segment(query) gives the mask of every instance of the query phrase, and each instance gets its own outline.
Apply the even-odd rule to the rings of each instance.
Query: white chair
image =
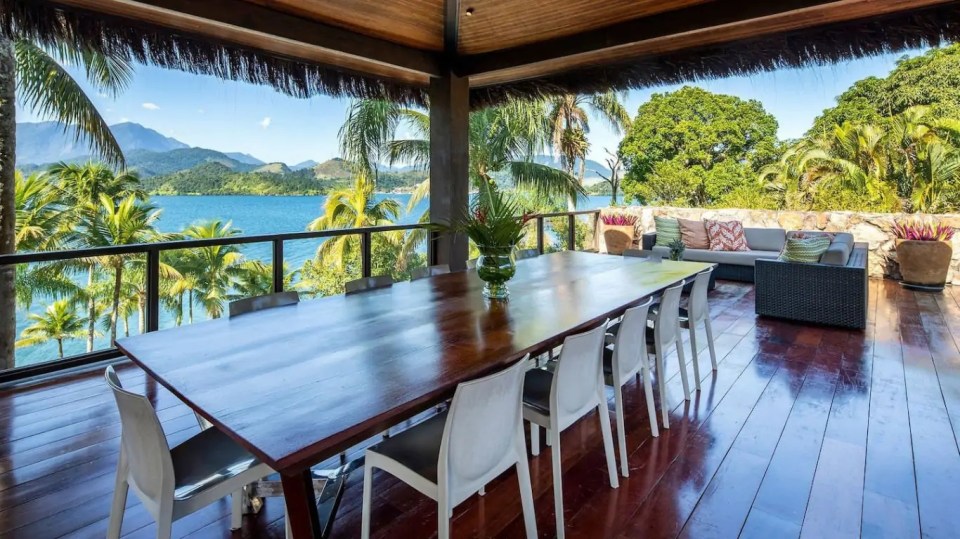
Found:
[[[438,503],[438,538],[449,538],[449,522],[454,508],[505,471],[516,465],[527,538],[537,537],[533,498],[524,440],[521,410],[521,396],[527,357],[507,369],[486,377],[459,385],[447,412],[437,415],[366,450],[365,461],[361,538],[369,539],[373,470],[378,468],[388,472]]]
[[[241,528],[242,520],[240,491],[246,484],[273,473],[272,469],[242,448],[218,429],[207,429],[171,449],[168,444],[156,412],[146,397],[124,390],[113,368],[107,366],[105,378],[115,397],[121,418],[121,447],[107,538],[113,539],[119,538],[129,488],[131,488],[157,523],[157,538],[170,538],[173,522],[215,502],[228,495],[232,495],[231,529]]]
[[[530,422],[531,451],[534,456],[539,454],[539,426],[548,429],[548,443],[551,447],[557,536],[562,539],[564,535],[562,475],[560,448],[560,433],[593,410],[598,411],[611,488],[619,487],[611,431],[602,373],[602,354],[606,326],[606,322],[592,330],[565,338],[554,372],[536,368],[527,372],[524,383],[524,397],[523,418]]]
[[[228,307],[229,311],[229,319],[240,315],[272,308],[297,304],[300,300],[298,292],[294,291],[283,292],[246,298],[230,302]]]
[[[413,281],[429,277],[450,273],[450,268],[448,264],[440,264],[427,267],[413,268],[410,273],[410,280]]]
[[[647,328],[646,336],[648,352],[656,357],[656,370],[658,382],[662,416],[664,428],[669,428],[668,406],[666,392],[664,359],[667,347],[674,343],[676,347],[682,384],[686,401],[691,399],[687,376],[685,358],[682,345],[679,318],[679,303],[685,280],[663,292],[658,310],[647,318],[653,323],[653,328]]]
[[[646,327],[649,308],[652,298],[638,306],[626,310],[620,324],[621,329],[616,336],[613,350],[608,347],[604,349],[603,363],[605,383],[614,388],[615,404],[621,472],[624,477],[629,477],[625,433],[625,421],[622,388],[634,375],[641,374],[644,386],[652,436],[657,437],[659,433],[656,410],[653,397],[651,369],[646,343]]]
[[[349,295],[366,291],[385,288],[392,286],[394,282],[392,276],[385,275],[356,279],[345,283],[345,294]]]
[[[679,307],[679,321],[680,327],[689,331],[696,391],[701,389],[701,377],[699,372],[698,351],[696,332],[697,327],[702,321],[705,328],[713,371],[717,370],[717,363],[714,340],[710,318],[708,296],[710,278],[714,268],[712,267],[695,275],[693,286],[690,292],[687,310]],[[659,309],[659,304],[654,304],[651,308],[651,312],[656,313]]]

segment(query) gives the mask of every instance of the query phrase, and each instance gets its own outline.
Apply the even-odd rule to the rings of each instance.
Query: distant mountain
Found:
[[[591,159],[587,159],[586,164],[584,178],[584,183],[591,183],[595,180],[601,180],[600,173],[609,177],[609,169],[603,164]],[[540,164],[544,164],[558,169],[562,168],[559,157],[555,157],[550,155],[537,155],[533,160]],[[579,174],[580,160],[577,160],[574,169]]]
[[[126,154],[127,166],[138,171],[144,177],[169,174],[175,172],[189,169],[204,163],[218,163],[230,170],[240,172],[249,171],[257,167],[233,159],[220,152],[201,148],[185,148],[162,152],[154,152],[142,150],[136,150]]]
[[[317,178],[340,178],[353,176],[347,162],[340,158],[334,158],[315,165],[311,169]]]
[[[301,162],[289,167],[294,171],[308,169],[312,168],[320,164],[313,160],[307,160],[302,162]]]
[[[64,131],[62,124],[55,122],[40,122],[38,123],[18,123],[16,151],[17,163],[38,165],[63,161],[71,161],[86,160],[92,153],[88,146],[77,141],[74,130]],[[110,127],[121,148],[125,153],[136,150],[160,152],[189,147],[188,145],[137,124],[128,122],[114,125]]]
[[[238,194],[261,195],[314,195],[326,193],[330,189],[347,185],[347,181],[317,181],[308,171],[279,173],[248,171],[238,171],[219,162],[213,161],[199,164],[191,168],[164,175],[150,177],[143,180],[143,186],[149,193],[167,195],[231,195]]]
[[[252,165],[257,165],[257,166],[266,164],[267,163],[249,154],[238,152],[225,152],[224,155],[241,163]]]
[[[290,168],[283,163],[279,162],[265,164],[251,171],[257,173],[285,174],[292,172]]]

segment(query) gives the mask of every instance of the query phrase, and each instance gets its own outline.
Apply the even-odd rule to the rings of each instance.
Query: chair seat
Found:
[[[526,372],[523,389],[523,403],[540,413],[546,416],[550,416],[550,395],[553,378],[553,374],[547,370],[541,369],[533,369]]]
[[[437,483],[440,448],[447,417],[446,411],[397,434],[369,448],[368,451],[372,451],[396,461],[410,470],[433,483]]]
[[[646,340],[647,344],[653,344],[654,340],[654,332],[653,328],[648,325],[646,329]],[[620,325],[618,322],[618,324],[612,325],[607,328],[607,334],[616,337],[619,331]],[[652,319],[648,317],[648,321],[652,321]]]
[[[681,327],[685,329],[689,329],[689,313],[686,308],[680,307],[679,310],[679,320]],[[651,305],[648,317],[649,320],[653,320],[656,316],[658,312],[660,304],[659,303],[655,303]]]
[[[208,428],[178,445],[170,451],[175,476],[174,499],[183,500],[243,473],[262,464],[259,459],[247,451],[217,428]]]

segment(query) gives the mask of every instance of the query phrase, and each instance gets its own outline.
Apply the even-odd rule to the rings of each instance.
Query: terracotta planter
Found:
[[[943,289],[952,258],[952,248],[950,242],[938,241],[896,240],[896,249],[902,281],[906,285],[913,285],[921,287]]]
[[[604,237],[607,253],[611,254],[620,255],[627,249],[631,248],[634,240],[635,232],[635,225],[604,225]]]

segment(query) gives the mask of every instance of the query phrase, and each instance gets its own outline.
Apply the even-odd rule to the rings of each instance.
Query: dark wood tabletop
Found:
[[[516,277],[509,283],[511,296],[508,302],[491,302],[481,296],[482,283],[473,272],[452,273],[351,296],[336,296],[244,315],[231,319],[218,319],[120,339],[117,347],[185,402],[276,470],[298,471],[372,436],[452,394],[458,383],[487,374],[531,352],[538,352],[562,341],[564,336],[590,327],[678,281],[705,269],[709,264],[664,261],[660,263],[579,252],[563,252],[520,261]]]

